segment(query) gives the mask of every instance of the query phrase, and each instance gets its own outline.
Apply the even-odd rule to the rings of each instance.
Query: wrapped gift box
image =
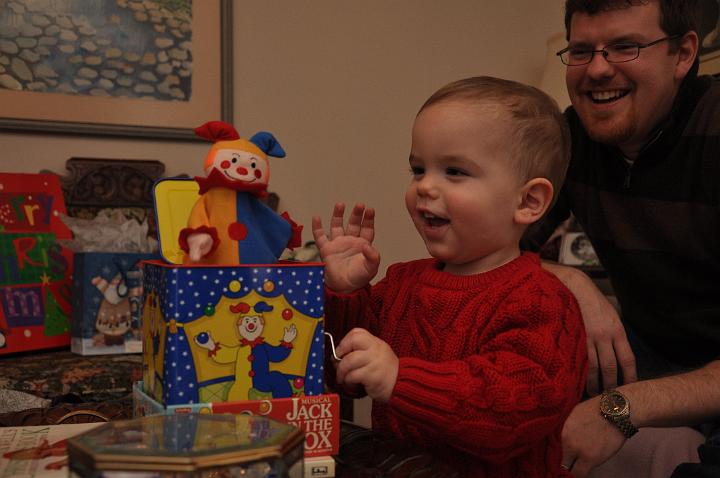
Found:
[[[74,254],[73,269],[71,351],[83,355],[92,355],[122,353],[142,353],[141,320],[142,300],[141,261],[159,258],[158,254],[83,252]]]
[[[324,394],[312,396],[233,402],[219,402],[184,404],[163,406],[143,391],[143,385],[141,381],[133,386],[134,416],[187,413],[221,413],[263,415],[299,427],[305,434],[305,442],[304,453],[305,457],[327,456],[339,453],[340,420],[340,402],[338,394]]]
[[[58,176],[53,175],[0,173],[0,354],[66,346],[70,344],[70,291],[72,271],[72,253],[58,243],[58,239],[71,239],[71,231],[60,221],[60,213],[66,213]]]
[[[231,266],[185,266],[156,261],[144,262],[143,353],[145,391],[163,405],[191,404],[320,395],[323,391],[324,330],[323,326],[324,278],[322,264],[283,262],[275,264]]]

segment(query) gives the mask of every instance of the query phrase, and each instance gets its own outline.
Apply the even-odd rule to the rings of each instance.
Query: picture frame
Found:
[[[700,65],[699,74],[716,75],[720,74],[720,0],[700,0],[697,4],[697,10],[696,17],[698,21],[699,51]]]
[[[189,2],[192,8],[189,25],[192,67],[186,68],[181,56],[178,60],[164,58],[169,64],[182,66],[188,79],[180,80],[185,86],[190,85],[182,99],[154,98],[147,94],[135,96],[129,86],[130,94],[117,96],[22,90],[0,87],[0,131],[30,133],[89,135],[182,140],[197,141],[193,129],[205,121],[218,120],[233,123],[233,105],[232,0],[197,0]],[[93,56],[104,63],[96,68],[92,74],[123,75],[122,67],[113,74],[113,67],[104,67],[110,57],[108,53],[107,21],[100,20],[101,28],[87,22],[83,31],[83,25],[71,18],[76,27],[74,33],[55,34],[60,40],[54,45],[45,45],[44,55],[51,60],[57,45],[63,45],[81,59]],[[143,52],[137,52],[128,70],[141,70]],[[95,31],[99,46],[97,52],[89,51],[94,42],[86,43]],[[132,35],[123,34],[111,37],[113,42],[124,38],[133,43]],[[157,70],[142,69],[159,78],[163,78],[157,62]],[[118,8],[116,0],[106,0],[109,8]],[[171,24],[164,36],[173,41]],[[127,62],[129,47],[118,59]],[[40,31],[48,31],[43,19],[39,26]],[[37,72],[35,64],[30,64],[29,72]],[[6,64],[4,70],[6,74],[14,64]],[[50,17],[42,12],[32,18]],[[78,81],[76,76],[69,84],[73,87]],[[124,2],[129,7],[138,2]],[[23,50],[21,44],[20,55],[31,49]],[[117,22],[125,21],[114,15]],[[115,51],[123,51],[121,44]],[[75,38],[77,45],[70,45]],[[176,36],[182,38],[175,28]],[[101,30],[106,36],[100,37]],[[44,53],[40,50],[41,61]]]
[[[583,232],[566,232],[562,236],[558,261],[561,264],[575,266],[599,266],[599,260],[595,251],[587,235]]]

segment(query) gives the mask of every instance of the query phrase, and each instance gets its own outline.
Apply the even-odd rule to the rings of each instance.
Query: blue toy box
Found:
[[[324,272],[322,264],[282,262],[275,264],[228,266],[193,265],[186,266],[156,261],[144,262],[144,305],[143,309],[144,365],[143,377],[145,392],[164,405],[253,400],[322,394],[324,389],[323,371],[324,351]]]

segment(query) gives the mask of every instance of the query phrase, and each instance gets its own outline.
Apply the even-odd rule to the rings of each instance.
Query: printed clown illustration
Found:
[[[145,264],[144,278],[145,300],[143,312],[144,346],[144,390],[164,405],[227,402],[323,394],[324,329],[323,324],[324,277],[322,264],[313,263],[286,263],[257,266],[216,266],[192,267],[152,261]]]
[[[258,199],[266,195],[269,179],[269,156],[280,158],[285,157],[285,152],[273,135],[267,132],[259,132],[248,140],[242,139],[231,125],[218,121],[211,121],[195,129],[196,135],[214,142],[206,158],[204,168],[206,177],[195,177],[200,187],[200,196],[190,214],[187,227],[180,232],[179,245],[186,254],[185,263],[223,264],[253,264],[277,262],[284,249],[301,246],[301,228],[285,213],[278,215]]]
[[[266,343],[263,334],[265,323],[263,312],[270,312],[274,308],[263,301],[259,301],[252,307],[245,302],[230,306],[231,312],[240,314],[237,323],[237,331],[239,335],[239,344],[235,346],[222,346],[214,341],[211,335],[207,332],[199,333],[194,339],[199,346],[208,350],[208,356],[219,363],[235,363],[239,361],[247,361],[251,363],[251,368],[247,375],[252,378],[252,387],[260,392],[271,393],[273,398],[283,398],[292,396],[290,381],[296,377],[276,371],[270,371],[270,364],[281,362],[288,358],[293,347],[292,343],[297,336],[297,329],[294,323],[284,329],[283,337],[279,345],[273,345]],[[243,381],[236,376],[235,382],[238,387]],[[237,395],[231,387],[230,395]],[[242,368],[236,367],[236,375]]]

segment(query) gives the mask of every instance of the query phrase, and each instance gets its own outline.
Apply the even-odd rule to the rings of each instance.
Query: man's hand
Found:
[[[334,208],[330,226],[330,238],[325,235],[320,218],[316,216],[312,218],[313,235],[321,256],[325,264],[325,284],[332,290],[339,293],[348,293],[361,288],[370,283],[377,273],[380,262],[380,256],[376,249],[371,246],[374,238],[374,209],[368,208],[361,204],[356,204],[351,213],[346,227],[343,218],[345,207],[344,203],[337,203]]]
[[[342,359],[337,365],[337,383],[351,389],[356,389],[362,386],[367,394],[374,400],[383,403],[388,402],[392,394],[397,378],[399,366],[399,360],[388,344],[364,329],[354,328],[346,335],[337,347],[336,352]]]
[[[206,233],[194,233],[187,236],[187,241],[189,252],[188,256],[191,262],[198,262],[212,249],[213,241],[212,237]]]
[[[600,414],[599,397],[579,403],[573,410],[564,424],[561,436],[563,451],[562,465],[571,472],[574,478],[584,478],[594,468],[600,465],[615,455],[622,447],[626,439],[617,427],[610,423]]]
[[[618,369],[622,370],[623,384],[637,381],[636,363],[623,326],[615,309],[588,276],[576,269],[552,264],[542,263],[545,268],[556,275],[575,296],[580,307],[586,331],[588,355],[588,373],[586,388],[588,394],[593,397],[606,389],[615,388],[618,384]]]
[[[616,310],[599,290],[593,286],[594,292],[586,296],[581,300],[577,295],[586,330],[588,345],[588,376],[586,384],[587,393],[592,396],[599,394],[603,390],[618,387],[618,368],[622,371],[623,383],[636,382],[637,376],[635,358],[628,341],[625,330]]]

